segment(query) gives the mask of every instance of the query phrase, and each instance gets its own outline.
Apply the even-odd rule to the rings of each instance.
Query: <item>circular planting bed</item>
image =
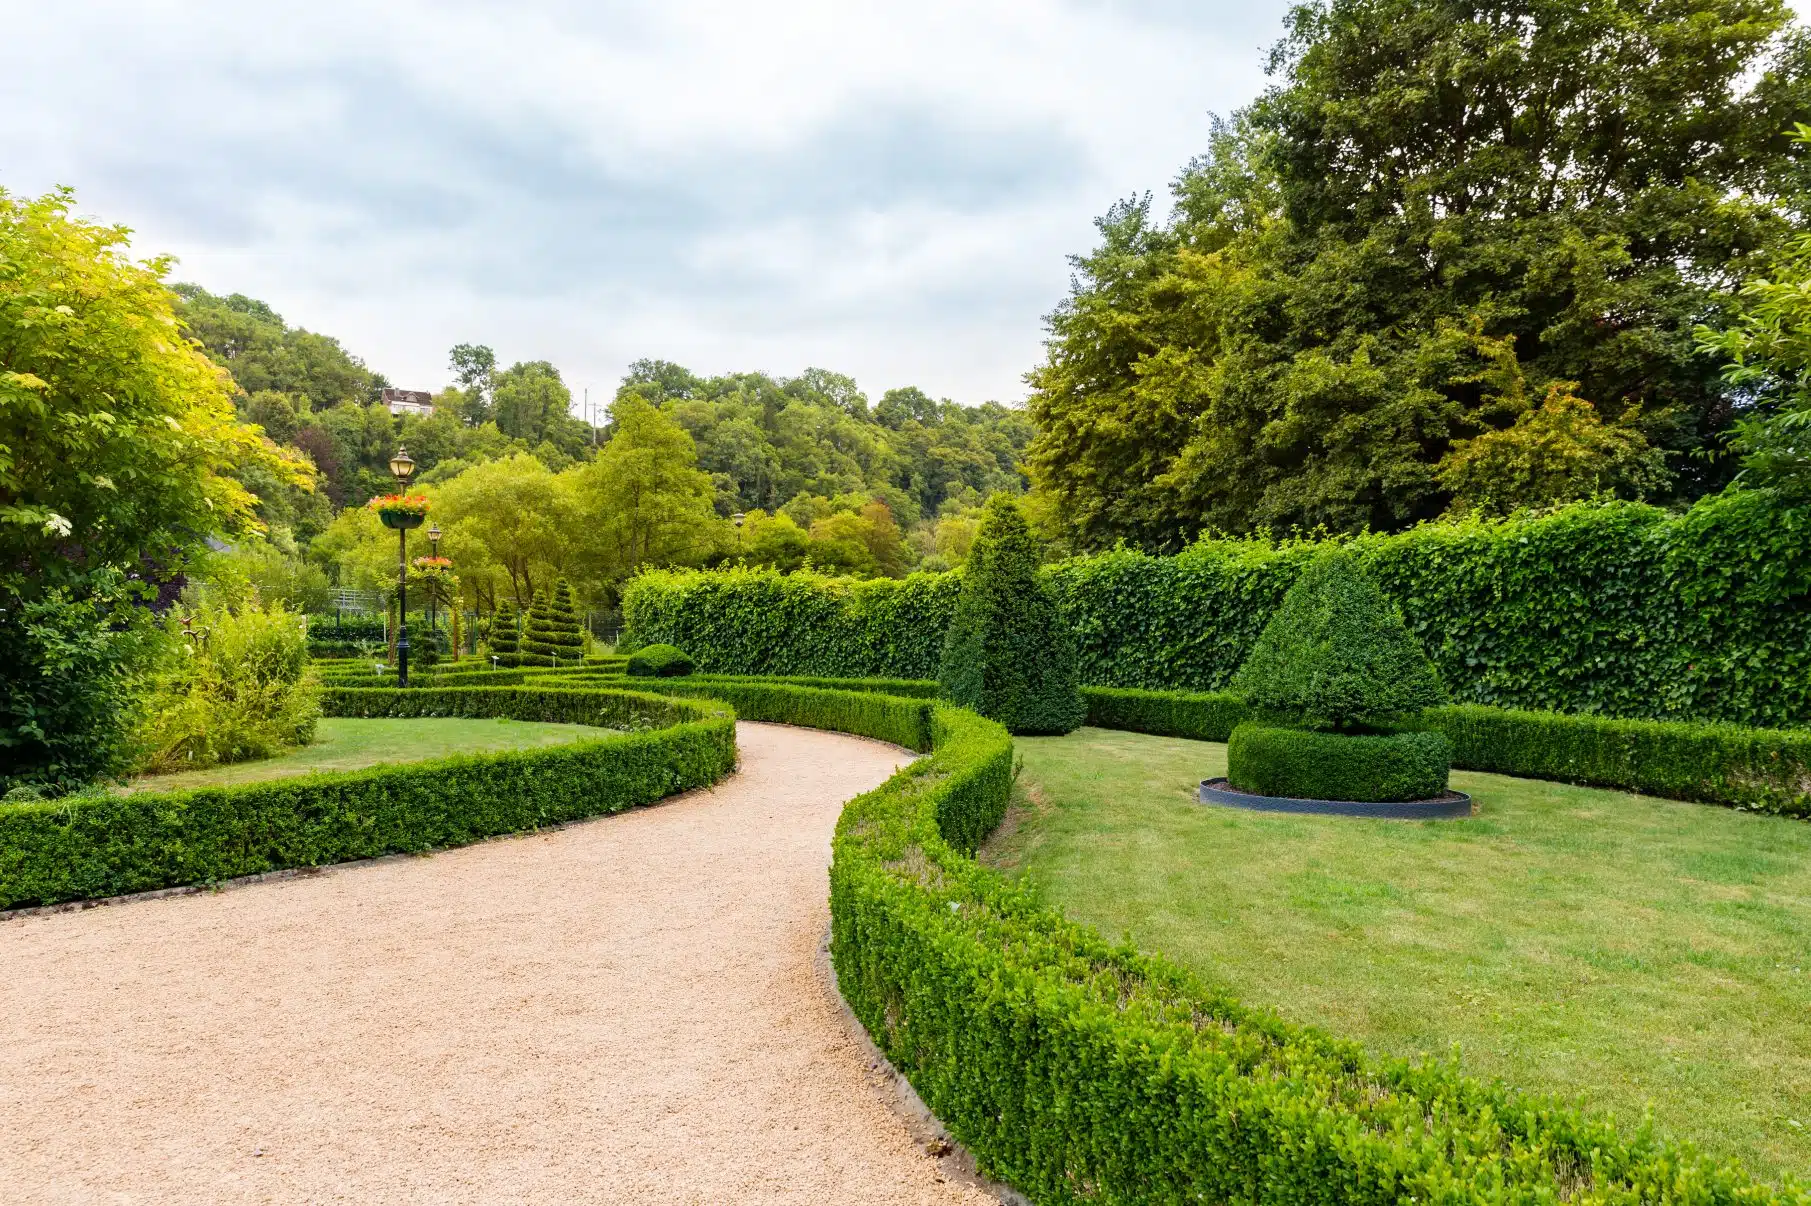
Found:
[[[1264,796],[1233,788],[1225,777],[1201,781],[1198,796],[1203,803],[1259,811],[1304,814],[1367,817],[1379,819],[1458,819],[1472,816],[1472,798],[1465,793],[1451,792],[1425,800],[1393,802],[1367,802]]]

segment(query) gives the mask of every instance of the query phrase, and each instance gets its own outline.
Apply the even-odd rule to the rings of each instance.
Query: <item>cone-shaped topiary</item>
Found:
[[[522,644],[522,665],[577,665],[583,658],[583,641],[570,586],[565,579],[557,579],[551,590],[537,592],[526,623]]]
[[[1014,734],[1057,734],[1070,732],[1081,724],[1087,711],[1078,691],[1075,653],[1058,616],[1054,597],[1039,575],[1039,551],[1017,502],[1005,494],[990,497],[964,569],[960,595],[944,647],[939,675],[942,695],[1001,723]]]
[[[1407,630],[1400,613],[1346,549],[1334,547],[1316,557],[1291,587],[1233,682],[1255,709],[1313,728],[1350,732],[1387,724],[1440,702],[1445,694],[1421,645]]]
[[[490,652],[497,660],[496,664],[503,667],[512,667],[519,664],[519,622],[517,608],[513,601],[505,600],[498,608],[491,620],[488,637]]]

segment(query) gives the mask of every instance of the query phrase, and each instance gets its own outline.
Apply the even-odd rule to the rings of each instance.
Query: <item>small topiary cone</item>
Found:
[[[1320,553],[1303,571],[1260,636],[1233,683],[1255,709],[1312,728],[1349,731],[1385,725],[1443,701],[1444,693],[1435,671],[1418,641],[1407,629],[1399,609],[1387,599],[1349,551],[1337,547]]]

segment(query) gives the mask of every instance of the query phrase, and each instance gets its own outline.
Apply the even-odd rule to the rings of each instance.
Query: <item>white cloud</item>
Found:
[[[547,358],[606,395],[630,359],[655,355],[711,372],[754,367],[790,373],[812,363],[851,372],[873,393],[909,381],[965,401],[1022,396],[1019,376],[1037,360],[1042,318],[1066,288],[1068,255],[1090,245],[1092,219],[1120,195],[1162,186],[1205,143],[1209,113],[1241,106],[1262,86],[1260,47],[1277,36],[1282,4],[1210,6],[991,0],[753,5],[744,2],[372,4],[330,0],[295,6],[66,0],[9,15],[16,55],[0,96],[0,185],[21,193],[72,183],[86,212],[136,227],[139,251],[178,253],[181,278],[265,298],[294,322],[331,333],[403,385],[437,386],[453,341],[490,341],[506,359]]]

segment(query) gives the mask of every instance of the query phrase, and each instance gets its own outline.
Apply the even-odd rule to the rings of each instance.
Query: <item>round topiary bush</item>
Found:
[[[1075,652],[1058,615],[1054,596],[1039,574],[1040,550],[1017,503],[1004,493],[989,498],[964,570],[959,598],[946,639],[938,676],[943,697],[1003,724],[1012,734],[1064,734],[1080,726],[1087,712],[1079,692]]]
[[[629,675],[638,676],[675,677],[689,674],[695,669],[691,658],[681,650],[671,645],[654,644],[642,648],[629,657],[626,668]]]
[[[1237,789],[1264,796],[1373,803],[1431,799],[1446,793],[1452,748],[1444,735],[1429,731],[1365,734],[1343,734],[1247,722],[1235,728],[1227,743],[1228,781]]]
[[[1422,732],[1383,732],[1442,700],[1444,693],[1430,661],[1396,609],[1345,548],[1324,551],[1303,571],[1264,630],[1234,682],[1262,720],[1236,729],[1228,745],[1229,781],[1234,788],[1262,795],[1358,802],[1410,801],[1440,796],[1446,789],[1451,750],[1443,736]]]

